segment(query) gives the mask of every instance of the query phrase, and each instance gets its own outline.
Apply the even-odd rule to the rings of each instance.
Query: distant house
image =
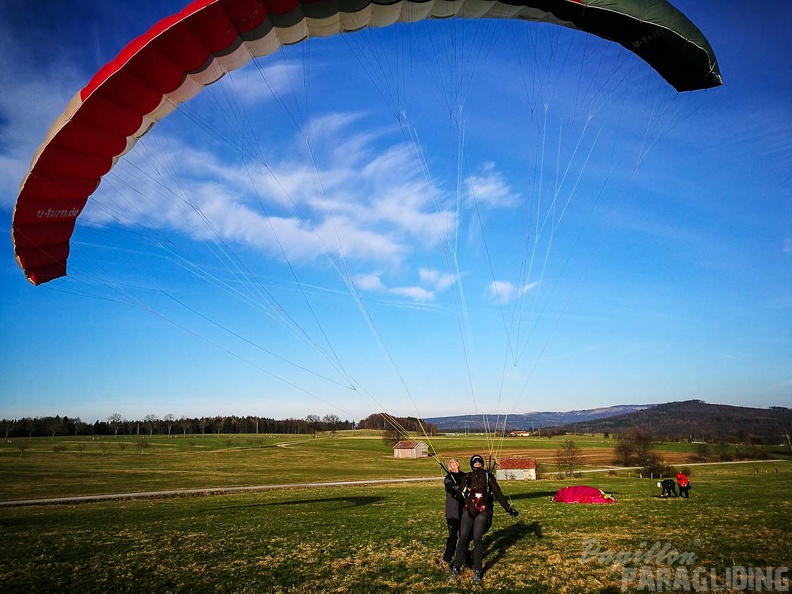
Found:
[[[395,458],[411,458],[415,459],[419,458],[428,457],[428,446],[422,441],[412,442],[414,441],[399,441],[393,448]]]
[[[506,458],[499,460],[496,470],[496,480],[536,480],[536,462],[535,458]]]

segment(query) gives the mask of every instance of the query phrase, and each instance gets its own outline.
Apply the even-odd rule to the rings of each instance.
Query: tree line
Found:
[[[354,420],[342,420],[336,415],[309,415],[303,419],[278,419],[254,416],[223,416],[192,418],[167,414],[162,417],[147,414],[143,419],[127,419],[117,412],[102,421],[98,420],[93,423],[84,422],[78,417],[59,416],[29,417],[10,420],[6,419],[0,420],[0,427],[6,439],[24,437],[97,435],[102,436],[134,435],[139,436],[168,435],[166,436],[205,434],[315,434],[319,432],[353,429],[357,427]]]
[[[0,420],[0,428],[6,439],[24,437],[43,437],[91,435],[102,436],[133,435],[137,436],[215,434],[317,434],[321,432],[330,432],[334,435],[338,430],[367,429],[394,431],[398,427],[401,431],[433,434],[437,432],[436,426],[414,417],[396,417],[383,413],[375,413],[358,422],[351,420],[343,420],[336,414],[317,415],[312,413],[303,418],[276,419],[256,416],[177,417],[171,413],[161,417],[152,414],[140,419],[126,419],[119,413],[114,413],[105,420],[88,423],[77,417],[59,416],[30,417]]]
[[[360,421],[359,428],[362,429],[381,430],[385,432],[385,439],[394,443],[400,440],[410,433],[415,433],[419,435],[426,435],[431,436],[436,434],[438,430],[436,425],[415,417],[398,417],[384,413],[375,413]]]

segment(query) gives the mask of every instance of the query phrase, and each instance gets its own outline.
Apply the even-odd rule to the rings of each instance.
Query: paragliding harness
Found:
[[[465,490],[465,508],[470,516],[474,519],[480,513],[488,510],[491,506],[490,473],[482,468],[481,471],[475,471],[469,476]],[[483,472],[484,478],[480,477]]]

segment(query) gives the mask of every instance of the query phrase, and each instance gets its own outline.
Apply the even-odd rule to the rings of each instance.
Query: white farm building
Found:
[[[498,461],[496,472],[496,478],[498,481],[505,480],[536,480],[536,462],[535,458],[505,458]]]

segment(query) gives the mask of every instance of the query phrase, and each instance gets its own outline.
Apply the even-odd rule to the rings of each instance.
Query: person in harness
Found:
[[[500,504],[513,518],[519,514],[516,509],[508,503],[499,486],[496,479],[484,466],[484,458],[476,453],[470,460],[471,472],[467,473],[464,480],[465,492],[464,512],[462,514],[459,539],[451,568],[449,579],[455,579],[459,574],[460,568],[464,562],[468,543],[472,535],[474,545],[473,556],[474,582],[479,583],[482,578],[483,552],[483,536],[491,526],[493,514],[494,500],[497,499]]]

